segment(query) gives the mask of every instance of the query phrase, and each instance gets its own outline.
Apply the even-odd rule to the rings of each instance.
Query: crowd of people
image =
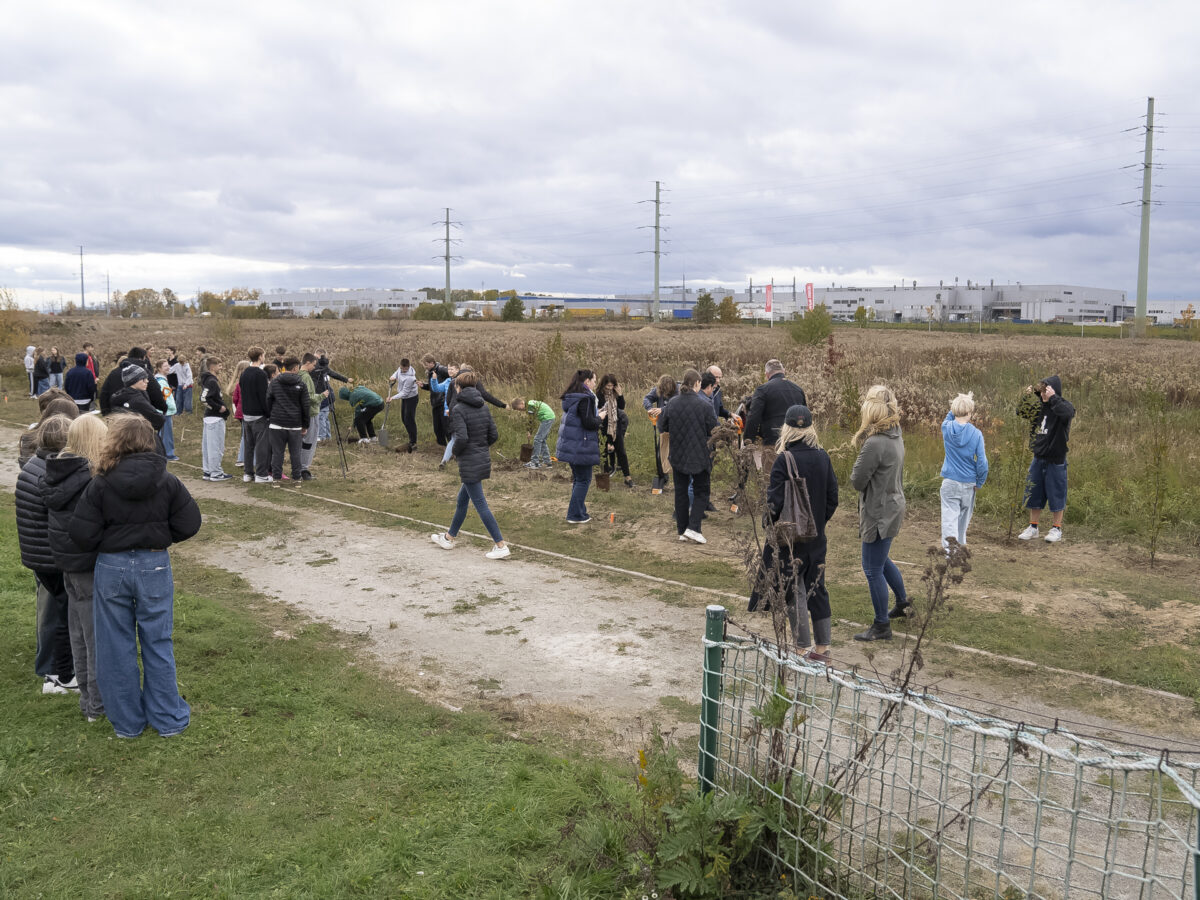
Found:
[[[38,398],[40,418],[22,438],[16,512],[23,564],[33,571],[37,586],[37,672],[45,694],[79,692],[81,713],[91,722],[106,714],[119,736],[136,737],[149,725],[166,737],[187,727],[189,710],[176,685],[171,631],[173,595],[168,547],[197,533],[201,516],[188,491],[166,466],[176,460],[172,419],[193,412],[194,371],[198,373],[202,479],[215,483],[235,478],[224,470],[228,419],[240,424],[236,462],[244,483],[301,483],[314,479],[311,467],[319,442],[338,439],[335,402],[347,401],[358,444],[377,443],[374,420],[397,400],[409,454],[418,447],[417,411],[421,392],[428,392],[434,439],[443,450],[441,467],[455,459],[461,481],[449,530],[430,535],[434,544],[451,551],[472,505],[493,541],[489,560],[512,555],[484,493],[499,432],[488,405],[528,415],[527,469],[571,468],[566,523],[578,527],[591,521],[586,501],[596,468],[634,488],[625,442],[631,419],[618,377],[579,368],[553,404],[534,398],[497,399],[470,365],[441,364],[432,354],[420,359],[425,378],[403,357],[383,396],[335,371],[324,349],[296,354],[279,345],[271,362],[263,347],[251,347],[225,377],[225,360],[197,346],[195,371],[179,349],[130,348],[103,377],[91,345],[85,343],[67,372],[56,349],[27,348],[31,396]],[[740,446],[772,446],[777,453],[767,477],[764,549],[750,609],[782,597],[796,647],[814,661],[829,662],[832,611],[825,582],[826,526],[839,507],[839,482],[802,388],[788,378],[780,360],[766,361],[763,382],[731,412],[724,404],[719,365],[661,377],[641,402],[654,428],[655,494],[673,482],[675,529],[680,542],[705,545],[704,518],[716,509],[712,501],[713,437],[723,420],[736,429]],[[857,496],[861,560],[874,617],[856,641],[890,640],[892,619],[904,618],[911,605],[903,577],[889,553],[905,517],[902,415],[893,390],[876,384],[863,397],[850,480]],[[1025,496],[1031,522],[1020,539],[1038,537],[1040,511],[1049,504],[1053,523],[1045,541],[1060,541],[1066,498],[1066,453],[1074,407],[1061,396],[1061,380],[1052,375],[1027,390],[1016,411],[1030,422],[1031,463]],[[975,397],[967,392],[951,399],[942,427],[941,537],[944,549],[965,544],[977,493],[987,483],[988,467],[983,434],[972,422]],[[733,500],[744,490],[751,470],[742,466]],[[558,434],[552,456],[549,439],[557,422]]]

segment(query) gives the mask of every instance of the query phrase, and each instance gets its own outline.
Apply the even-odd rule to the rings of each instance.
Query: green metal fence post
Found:
[[[726,609],[719,605],[709,605],[706,610],[706,642],[702,688],[700,751],[699,760],[699,779],[702,793],[708,793],[715,785],[715,774],[718,744],[719,703],[722,677],[722,652],[720,647],[712,645],[723,641]]]

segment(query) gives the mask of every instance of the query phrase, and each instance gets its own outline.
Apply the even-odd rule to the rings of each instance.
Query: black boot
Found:
[[[898,600],[889,612],[889,619],[907,618],[907,609],[913,605],[906,600],[902,601]]]
[[[866,642],[880,640],[890,640],[894,637],[889,623],[873,623],[866,631],[854,635],[855,640]]]

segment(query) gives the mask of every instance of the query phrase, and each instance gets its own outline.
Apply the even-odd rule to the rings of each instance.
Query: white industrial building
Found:
[[[399,313],[410,312],[423,302],[428,302],[425,291],[374,289],[315,289],[295,292],[278,292],[261,295],[256,301],[238,301],[236,305],[257,306],[265,302],[271,315],[304,317],[318,315],[327,309],[341,317],[353,308],[378,314],[382,309]]]
[[[1070,285],[983,285],[969,282],[965,284],[871,287],[838,286],[814,287],[814,305],[824,304],[836,320],[852,320],[859,306],[868,310],[874,321],[891,323],[936,321],[957,322],[1029,321],[1083,323],[1119,322],[1132,317],[1135,311],[1125,291]],[[652,297],[647,293],[592,297],[557,295],[523,295],[528,315],[540,315],[567,310],[582,316],[621,315],[644,317],[651,315]],[[659,310],[663,318],[689,319],[700,293],[709,292],[718,303],[726,296],[732,296],[744,318],[768,319],[765,308],[766,286],[741,289],[674,287],[660,290]],[[781,321],[802,314],[807,307],[804,284],[772,287],[772,317]],[[1165,304],[1154,303],[1152,309]]]

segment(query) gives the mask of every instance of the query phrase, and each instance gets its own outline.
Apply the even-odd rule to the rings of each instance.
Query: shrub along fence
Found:
[[[723,607],[710,606],[706,636],[699,779],[703,789],[753,796],[770,814],[763,849],[803,891],[822,897],[967,898],[1200,898],[1199,759],[1184,752],[1109,745],[1057,727],[1046,728],[979,715],[924,693],[804,661],[761,636],[731,634]]]

